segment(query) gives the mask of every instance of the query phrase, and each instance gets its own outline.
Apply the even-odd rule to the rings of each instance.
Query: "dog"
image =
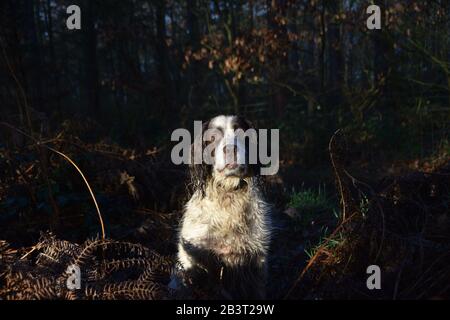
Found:
[[[210,297],[234,299],[264,299],[267,275],[268,255],[271,231],[271,207],[263,198],[258,162],[251,164],[249,154],[251,146],[257,147],[257,141],[251,141],[238,135],[236,131],[245,132],[253,128],[251,124],[240,116],[218,116],[203,124],[203,137],[208,130],[215,132],[210,138],[196,140],[203,151],[208,147],[211,151],[208,161],[190,165],[192,196],[185,206],[178,241],[178,263],[184,276],[176,281],[186,287],[195,289],[202,288],[203,292],[209,292]],[[195,142],[192,147],[191,158],[195,157]]]

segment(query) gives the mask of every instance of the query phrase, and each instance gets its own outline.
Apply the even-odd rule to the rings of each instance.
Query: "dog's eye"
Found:
[[[212,136],[205,139],[205,144],[208,145],[214,142],[216,138],[214,137],[216,136]]]

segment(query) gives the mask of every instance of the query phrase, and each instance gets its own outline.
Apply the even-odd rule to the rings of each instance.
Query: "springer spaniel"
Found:
[[[209,147],[211,154],[199,164],[190,164],[193,193],[186,205],[179,235],[178,252],[178,260],[182,270],[183,278],[176,277],[174,281],[177,285],[181,280],[184,288],[210,290],[212,297],[235,299],[260,299],[265,297],[268,252],[271,230],[270,207],[263,199],[260,184],[258,164],[249,162],[250,146],[255,147],[257,142],[238,134],[251,129],[251,124],[240,116],[221,116],[214,118],[203,125],[203,139],[197,140],[201,153]],[[191,159],[199,152],[193,144]]]

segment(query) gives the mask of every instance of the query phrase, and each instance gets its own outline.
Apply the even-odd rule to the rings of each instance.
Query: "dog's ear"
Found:
[[[240,116],[235,117],[237,118],[236,120],[238,127],[244,130],[244,131],[250,129],[256,129],[252,122],[251,122],[242,116],[238,115]]]
[[[208,178],[211,174],[211,165],[206,164],[203,160],[203,151],[206,146],[206,142],[204,141],[203,136],[205,132],[209,127],[209,121],[202,124],[202,131],[200,136],[194,137],[194,142],[191,146],[191,152],[190,173],[192,190],[190,191],[195,192],[196,190],[200,190],[204,196],[206,185]],[[195,152],[200,152],[202,163],[195,163]]]
[[[258,132],[257,128],[253,125],[254,124],[242,116],[237,116],[237,119],[236,119],[238,127],[245,131],[250,129],[254,129],[256,133],[256,141],[251,142],[249,139],[246,139],[246,150],[250,150],[250,144],[257,144],[252,146],[252,150],[256,151],[258,156],[259,146],[258,147],[259,138]],[[251,176],[259,176],[260,174],[261,164],[259,160],[259,157],[257,157],[257,162],[254,164],[249,164],[248,169],[249,167],[249,172],[247,173]],[[249,161],[249,156],[247,151],[247,159],[245,160]]]

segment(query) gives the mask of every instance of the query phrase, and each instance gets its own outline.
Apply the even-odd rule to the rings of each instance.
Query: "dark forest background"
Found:
[[[31,261],[37,257],[36,247],[53,253],[69,246],[68,256],[76,258],[79,248],[40,233],[50,229],[56,237],[79,243],[101,234],[99,218],[107,238],[139,243],[167,257],[176,253],[176,232],[186,197],[187,168],[170,163],[171,131],[177,128],[193,129],[193,120],[205,120],[219,114],[241,114],[260,128],[280,128],[280,175],[267,178],[269,201],[274,204],[274,223],[278,228],[272,246],[270,296],[281,298],[288,292],[297,298],[348,297],[415,298],[448,296],[448,235],[450,230],[448,169],[443,168],[450,156],[450,2],[446,0],[419,1],[415,0],[246,0],[0,0],[0,240],[0,265],[0,274],[24,254]],[[388,289],[382,292],[366,292],[365,267],[374,262],[389,266]],[[39,292],[45,297],[52,297],[45,284],[30,291],[19,291],[15,271],[0,280],[0,296],[22,297],[22,292]],[[371,4],[381,6],[382,30],[367,30],[367,7]],[[67,7],[75,4],[81,7],[81,30],[66,29]],[[99,206],[97,210],[75,164],[89,182]],[[85,297],[116,297],[101,291],[86,291]],[[338,128],[345,137],[345,143],[336,138],[330,150],[330,140]],[[92,255],[92,270],[98,270],[98,258]],[[295,288],[309,267],[299,293]],[[135,290],[125,298],[136,297],[143,291]],[[118,244],[116,260],[124,259]],[[336,274],[340,277],[344,285],[336,286]],[[9,244],[22,249],[7,252]],[[138,264],[149,267],[151,259]],[[121,276],[102,282],[125,279]],[[11,252],[15,259],[5,260]],[[42,271],[49,275],[46,263]],[[64,267],[65,255],[59,267]]]
[[[382,30],[366,30],[366,8],[374,1],[320,1],[256,0],[206,1],[200,0],[178,1],[59,1],[45,0],[5,1],[1,3],[0,29],[2,46],[0,64],[1,119],[19,119],[22,126],[31,126],[35,132],[39,132],[38,120],[45,120],[47,128],[55,128],[67,119],[93,119],[113,141],[129,146],[142,147],[167,145],[172,128],[192,127],[192,119],[204,119],[220,113],[240,113],[262,127],[281,129],[283,160],[301,162],[308,166],[329,160],[324,150],[332,133],[340,127],[352,132],[355,151],[359,151],[361,159],[383,161],[424,157],[440,148],[448,148],[450,84],[449,71],[449,5],[447,1],[375,1],[382,9]],[[82,13],[82,30],[69,31],[66,27],[66,8],[72,4],[80,5]]]

